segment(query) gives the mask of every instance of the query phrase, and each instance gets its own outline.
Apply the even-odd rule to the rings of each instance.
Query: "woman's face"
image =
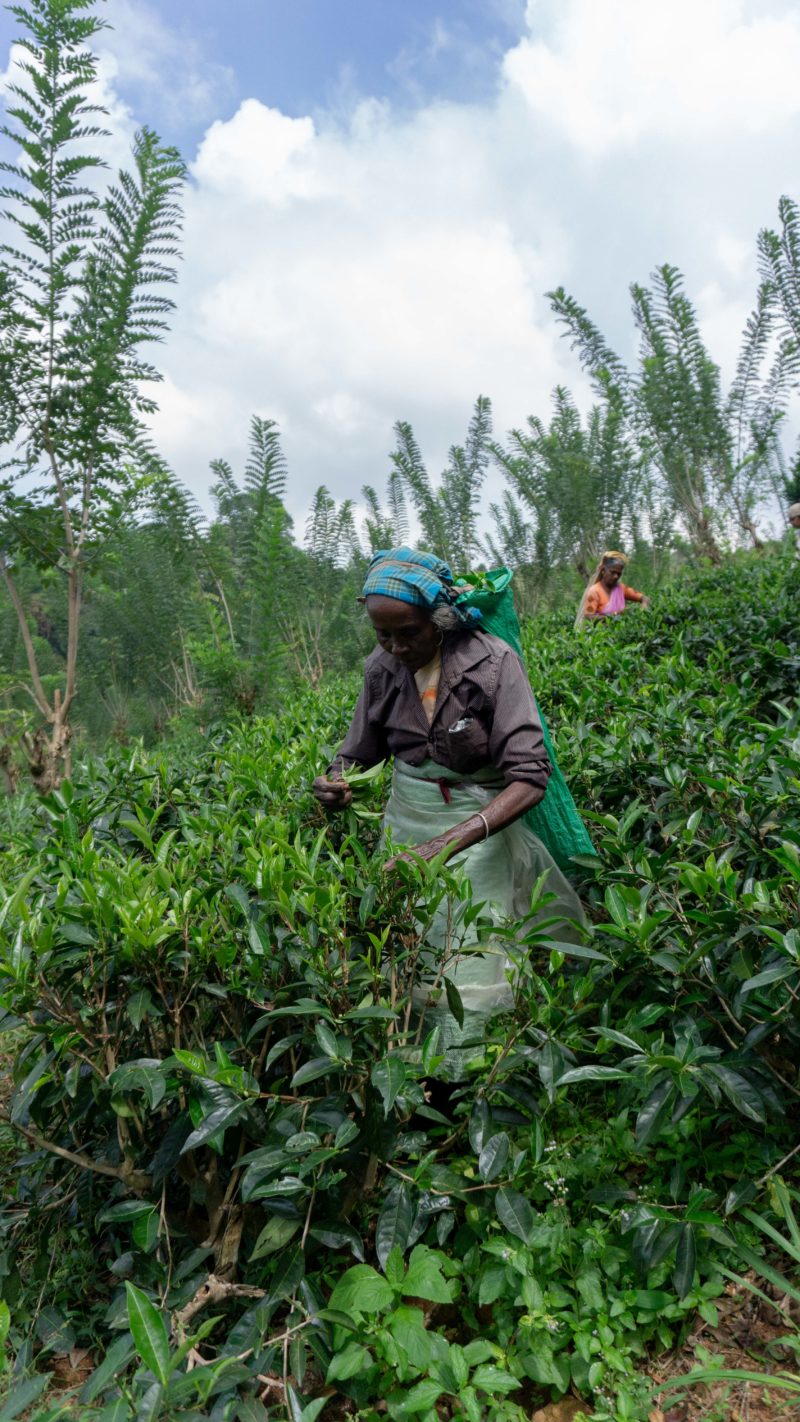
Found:
[[[623,569],[623,565],[616,561],[612,561],[603,565],[601,576],[602,581],[607,588],[613,589],[617,584],[621,577]]]
[[[375,630],[378,643],[382,648],[414,673],[431,661],[441,643],[441,634],[424,609],[393,598],[370,594],[365,600],[366,610]]]

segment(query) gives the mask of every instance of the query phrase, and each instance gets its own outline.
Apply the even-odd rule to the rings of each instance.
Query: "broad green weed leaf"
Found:
[[[380,1313],[392,1303],[394,1295],[391,1286],[372,1266],[365,1264],[357,1264],[346,1271],[336,1284],[328,1302],[328,1308],[347,1314],[354,1311],[366,1314]]]
[[[407,1305],[399,1305],[387,1322],[392,1336],[406,1355],[413,1366],[421,1371],[426,1371],[430,1366],[435,1345],[433,1336],[426,1327],[424,1315],[421,1310]]]
[[[452,1286],[443,1276],[440,1262],[435,1253],[423,1245],[419,1245],[412,1251],[402,1289],[404,1297],[418,1298],[437,1303],[447,1303],[451,1301],[453,1292]]]
[[[347,1344],[341,1351],[334,1354],[328,1367],[325,1380],[327,1385],[332,1382],[346,1380],[358,1375],[366,1370],[372,1364],[372,1357],[367,1348],[354,1341]]]
[[[402,1418],[416,1415],[420,1413],[430,1411],[443,1392],[443,1388],[432,1380],[423,1380],[411,1386],[399,1402],[392,1406],[392,1412],[394,1416]]]
[[[521,1382],[510,1373],[490,1363],[477,1366],[470,1380],[472,1387],[490,1394],[500,1394],[504,1396],[517,1389],[521,1386]]]

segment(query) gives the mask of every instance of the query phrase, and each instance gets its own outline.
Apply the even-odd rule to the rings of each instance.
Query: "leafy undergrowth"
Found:
[[[354,810],[328,823],[307,790],[344,728],[357,681],[296,693],[281,714],[168,750],[93,763],[42,805],[7,809],[1,903],[3,1027],[19,1044],[2,1135],[5,1180],[0,1267],[12,1366],[2,1417],[144,1419],[459,1419],[516,1422],[568,1392],[599,1422],[644,1422],[655,1405],[646,1368],[704,1328],[713,1336],[737,1259],[770,1244],[757,1222],[788,1218],[798,1089],[798,893],[800,865],[797,576],[775,560],[751,560],[696,577],[663,598],[659,610],[575,633],[555,619],[525,629],[530,675],[556,735],[561,764],[592,824],[603,866],[581,886],[594,929],[587,943],[554,946],[540,920],[515,926],[516,1006],[476,1044],[467,1082],[448,1091],[438,1079],[438,1035],[412,1014],[408,999],[428,916],[467,893],[453,871],[406,865],[386,876],[375,815],[386,787],[378,776]],[[67,1388],[54,1402],[52,1373]]]

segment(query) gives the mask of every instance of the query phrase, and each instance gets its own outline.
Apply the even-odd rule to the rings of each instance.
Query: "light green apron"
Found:
[[[463,1079],[468,1061],[481,1056],[487,1017],[513,1006],[513,969],[502,941],[488,939],[476,952],[477,926],[464,924],[464,903],[442,901],[426,934],[423,976],[411,995],[416,1012],[424,1015],[424,1033],[437,1025],[440,1029],[439,1050],[447,1053],[438,1075],[445,1079]],[[564,920],[552,930],[553,937],[567,942],[580,940],[585,919],[578,897],[540,840],[521,819],[501,831],[454,856],[447,867],[461,867],[471,882],[473,903],[486,902],[486,912],[498,923],[509,918],[530,928],[540,918]],[[419,845],[472,817],[504,787],[504,781],[492,766],[468,778],[427,759],[419,768],[396,760],[384,822],[392,837],[393,847]],[[456,985],[465,1010],[461,1029],[447,1005],[441,977],[447,977]],[[555,897],[532,919],[530,915],[532,889],[542,873],[547,873],[546,891]],[[446,803],[435,779],[449,782],[450,803]]]

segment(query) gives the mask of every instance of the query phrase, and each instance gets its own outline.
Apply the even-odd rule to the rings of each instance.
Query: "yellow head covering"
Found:
[[[622,563],[623,567],[626,566],[629,560],[627,555],[619,551],[610,550],[603,553],[597,572],[593,580],[595,582],[598,580],[604,564],[611,561],[618,561]]]

